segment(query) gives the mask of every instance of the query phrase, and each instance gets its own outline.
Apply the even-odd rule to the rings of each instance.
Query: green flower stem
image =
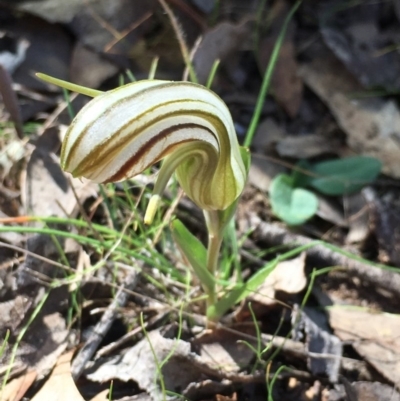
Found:
[[[223,238],[223,233],[225,225],[221,219],[221,215],[219,211],[204,211],[204,214],[208,231],[207,263],[207,268],[211,275],[215,277],[218,270],[218,261]],[[212,286],[207,292],[207,311],[209,307],[215,305],[217,301],[217,295],[214,282]],[[207,324],[208,328],[212,328],[215,322],[208,320]]]

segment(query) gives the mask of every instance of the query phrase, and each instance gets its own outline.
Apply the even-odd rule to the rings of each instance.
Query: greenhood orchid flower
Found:
[[[62,145],[61,158],[62,168],[78,177],[82,176],[99,183],[115,182],[125,180],[133,177],[159,161],[163,160],[145,218],[145,223],[150,223],[153,219],[160,197],[174,171],[178,180],[187,195],[202,209],[208,211],[225,210],[236,200],[243,190],[247,175],[240,151],[231,115],[226,105],[215,93],[200,85],[187,82],[176,82],[156,80],[144,80],[125,85],[107,92],[94,91],[51,78],[52,82],[95,97],[76,116],[69,127]]]

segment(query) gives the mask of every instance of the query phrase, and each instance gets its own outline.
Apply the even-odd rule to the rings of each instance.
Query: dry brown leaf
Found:
[[[85,401],[84,399],[78,390],[71,375],[70,363],[74,352],[70,351],[60,357],[57,364],[52,373],[46,382],[36,395],[30,401]]]
[[[237,393],[236,392],[231,395],[232,396],[227,396],[218,394],[215,396],[216,400],[217,401],[237,401],[238,399]]]
[[[286,293],[292,294],[300,292],[305,288],[307,281],[304,271],[306,253],[303,253],[296,258],[280,262],[269,275],[261,286],[257,289],[258,290],[247,299],[258,302],[264,305],[272,305],[276,303],[275,297],[276,291],[282,291]]]
[[[357,401],[400,401],[400,394],[393,387],[386,384],[381,383],[377,382],[357,382],[352,384],[352,387],[356,390],[357,396]]]
[[[12,368],[15,375],[15,370],[22,362],[26,365],[26,370],[32,371],[39,377],[43,377],[49,374],[54,367],[67,346],[67,336],[69,332],[64,317],[58,312],[44,314],[40,313],[25,333],[23,338],[18,348],[18,354],[15,359],[16,366]],[[3,329],[10,327],[12,333],[18,333],[19,322],[29,314],[26,307],[32,307],[33,300],[28,298],[17,303],[12,303],[13,309],[2,314],[3,325],[0,325]],[[11,352],[6,347],[6,351],[3,357],[1,366],[7,367],[10,362]],[[30,385],[25,382],[20,385],[27,388],[20,388],[20,394],[26,392]],[[57,304],[54,297],[49,301],[54,303],[57,309]],[[0,309],[7,307],[6,303],[0,304]],[[41,312],[50,309],[47,304]],[[31,376],[27,376],[27,380],[35,380]],[[17,306],[22,301],[24,305]],[[8,317],[9,321],[3,320]],[[23,296],[15,298],[18,300]],[[57,290],[52,293],[55,294]]]
[[[303,84],[302,79],[298,74],[298,66],[296,58],[296,50],[293,40],[296,34],[296,25],[292,19],[279,52],[279,54],[271,81],[271,91],[276,101],[286,112],[292,118],[296,116],[299,110],[301,104],[303,93]],[[281,32],[282,25],[290,9],[290,4],[285,0],[274,1],[269,10],[269,17],[271,24],[269,31],[269,35],[261,40],[259,47],[259,62],[261,75],[263,75],[269,63],[274,47]]]
[[[36,356],[37,360],[35,367],[39,374],[50,371],[55,365],[59,357],[67,349],[67,338],[69,331],[64,317],[58,312],[48,314],[42,318],[42,325],[35,326],[36,332],[32,333],[28,331],[26,335],[25,339],[30,340],[31,344],[38,344],[36,348],[37,349]]]
[[[54,152],[59,148],[57,133],[52,129],[45,132],[41,137],[36,148],[33,152],[27,166],[27,171],[21,186],[24,190],[22,192],[22,201],[27,214],[38,216],[56,216],[61,217],[70,216],[78,212],[77,201],[71,186],[73,186],[80,201],[84,200],[91,195],[96,196],[96,185],[86,180],[74,178],[69,174],[62,171],[58,158]]]
[[[252,147],[255,153],[265,154],[266,153],[271,153],[271,151],[275,152],[275,144],[285,138],[286,134],[284,127],[271,118],[266,118],[258,124],[255,135],[252,141]]]
[[[297,159],[306,159],[319,156],[326,154],[331,154],[341,146],[338,138],[326,137],[319,134],[309,134],[307,135],[295,136],[291,135],[284,138],[279,141],[276,146],[276,149],[279,155],[283,157],[289,157]]]
[[[366,187],[362,192],[367,202],[371,212],[371,228],[379,245],[379,259],[381,262],[400,267],[400,214],[398,213],[400,204],[399,199],[398,190],[385,190],[385,194],[379,194],[376,190],[371,187]]]
[[[56,2],[52,0],[48,0],[41,2],[39,4],[33,1],[20,2],[22,3],[19,7],[20,9],[41,17],[53,23],[56,22],[68,22],[74,17],[77,12],[77,10],[83,8],[82,0],[72,0],[67,3],[61,2]]]
[[[191,354],[190,343],[181,340],[166,338],[162,336],[158,330],[147,333],[149,338],[145,338],[121,355],[97,361],[86,376],[90,380],[97,382],[106,382],[110,380],[117,379],[125,382],[131,380],[136,381],[141,389],[146,391],[155,399],[162,399],[161,389],[157,384],[158,373],[155,358],[160,362],[164,361],[173,348],[174,353],[163,366],[163,377],[166,389],[173,391],[181,391],[187,387],[189,383],[198,381],[201,374],[190,361],[188,356]],[[184,370],[185,375],[181,375]]]
[[[271,182],[275,176],[286,171],[284,167],[275,162],[268,160],[268,159],[257,154],[253,154],[251,160],[251,164],[248,177],[248,182],[255,187],[262,191],[268,191]]]
[[[28,40],[30,44],[27,50],[25,60],[13,75],[15,82],[31,90],[35,89],[41,91],[49,86],[43,82],[39,80],[35,77],[34,72],[42,72],[52,76],[56,76],[60,79],[68,80],[69,74],[69,61],[71,54],[72,37],[60,25],[47,23],[46,21],[34,17],[31,15],[23,14],[14,19],[10,27],[10,32],[15,35],[20,36]],[[54,100],[48,96],[39,101],[38,98],[34,99],[30,99],[24,96],[21,105],[21,109],[23,120],[31,119],[37,112],[48,110],[51,106]],[[39,7],[39,3],[36,3],[36,7]],[[60,87],[56,90],[61,92]]]
[[[347,135],[347,142],[351,149],[358,154],[375,157],[382,161],[384,172],[396,178],[400,178],[400,111],[393,100],[384,101],[376,99],[352,99],[351,94],[362,89],[341,63],[332,57],[324,57],[316,60],[309,64],[303,65],[300,72],[306,83],[328,106],[340,127]]]
[[[370,216],[371,212],[367,202],[364,195],[360,193],[351,195],[345,197],[345,208],[349,223],[349,231],[346,238],[346,243],[350,244],[364,241],[370,233]]]
[[[400,395],[393,386],[377,382],[373,382],[361,381],[350,383],[343,375],[340,380],[342,381],[346,397],[346,401],[400,401]],[[333,399],[337,400],[337,397]]]
[[[109,399],[110,399],[108,395],[109,391],[109,389],[107,389],[102,391],[94,397],[89,400],[92,401],[109,401]]]
[[[209,75],[214,62],[219,59],[221,61],[225,59],[233,52],[238,50],[245,39],[250,33],[250,26],[248,21],[244,21],[239,24],[234,24],[227,22],[223,22],[218,25],[204,34],[203,38],[193,58],[193,65],[197,74],[198,79],[200,83],[205,84]]]
[[[30,371],[17,378],[10,381],[0,393],[2,401],[17,401],[21,400],[24,396],[26,392],[31,386],[35,380],[37,376],[37,371]]]
[[[70,80],[76,84],[92,88],[98,88],[102,82],[116,74],[118,71],[118,67],[94,51],[82,45],[79,41],[74,47],[72,54],[70,70]]]
[[[297,114],[301,104],[303,93],[303,82],[298,73],[298,67],[295,55],[295,48],[293,42],[287,39],[282,45],[279,54],[271,84],[271,90],[277,103],[281,105],[290,117],[294,118]],[[275,36],[266,38],[261,44],[260,55],[262,71],[264,71],[269,62],[272,51],[277,39]]]
[[[40,377],[46,376],[55,366],[60,356],[65,350],[67,346],[67,337],[69,332],[65,320],[59,312],[56,312],[38,316],[26,332],[18,348],[18,354],[15,359],[17,366],[24,362],[28,369],[33,370]],[[6,352],[3,358],[1,366],[7,366],[10,362],[11,352]],[[23,312],[22,318],[27,316],[30,312]],[[57,304],[54,298],[49,302],[53,302],[57,309]],[[19,332],[12,328],[11,333]],[[16,316],[18,312],[14,311],[12,315]],[[32,299],[28,302],[32,307]],[[11,327],[10,322],[5,327]]]
[[[330,325],[334,330],[336,335],[343,341],[352,341],[353,348],[387,379],[396,384],[400,384],[400,316],[397,315],[372,313],[367,311],[344,308],[329,308]]]
[[[0,169],[1,173],[0,178],[3,181],[5,177],[9,176],[10,171],[14,165],[15,165],[27,155],[29,146],[27,146],[26,141],[17,139],[12,141],[11,141],[2,147],[0,154]]]
[[[336,225],[340,227],[347,227],[348,225],[347,221],[345,220],[343,212],[336,203],[335,204],[332,200],[318,194],[316,194],[318,201],[318,209],[316,213],[319,217]]]
[[[285,133],[282,126],[278,125],[276,121],[271,118],[267,118],[259,124],[252,142],[252,148],[254,152],[251,158],[251,164],[248,177],[249,183],[262,191],[267,191],[273,178],[277,175],[286,171],[287,170],[279,161],[274,160],[275,150],[275,143],[285,137]]]
[[[309,354],[307,361],[308,366],[314,376],[318,376],[322,375],[328,377],[331,383],[337,383],[340,369],[340,362],[343,352],[343,348],[342,343],[338,337],[331,334],[331,330],[328,326],[328,320],[326,315],[321,311],[313,308],[305,307],[303,310],[298,309],[297,313],[293,313],[293,319],[296,323],[293,333],[294,338],[298,340],[302,338],[304,332],[306,339],[306,348]]]
[[[22,323],[27,312],[31,306],[32,302],[30,298],[25,295],[17,295],[12,299],[4,302],[0,302],[0,331],[1,335],[4,335],[5,330],[8,329],[12,330],[13,332],[16,331],[20,324]]]
[[[385,88],[388,92],[400,89],[400,57],[398,52],[381,50],[391,43],[398,41],[387,30],[386,24],[382,25],[381,20],[384,9],[376,2],[373,7],[369,2],[354,3],[352,7],[343,7],[339,10],[333,11],[335,7],[335,1],[326,1],[320,8],[319,16],[320,32],[325,43],[346,66],[359,81],[367,88]]]
[[[208,365],[215,369],[227,372],[238,372],[245,366],[247,366],[254,357],[253,351],[246,345],[238,341],[243,339],[242,332],[235,333],[227,331],[223,329],[215,329],[203,333],[193,341],[193,345],[198,349],[202,359]],[[256,335],[254,328],[246,327],[242,329],[246,331],[245,335]],[[245,339],[255,347],[257,342]]]

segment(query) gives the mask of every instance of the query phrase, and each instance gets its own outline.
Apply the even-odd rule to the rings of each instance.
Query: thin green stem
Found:
[[[218,68],[220,64],[221,59],[216,59],[213,64],[207,80],[206,87],[210,89],[213,82]]]
[[[148,78],[149,79],[151,80],[155,78],[155,75],[157,70],[159,59],[159,57],[157,56],[155,57],[154,57],[153,61],[152,61],[149,73]]]
[[[207,268],[211,275],[215,276],[218,269],[218,263],[221,245],[222,243],[222,238],[219,236],[213,234],[209,234],[209,239],[207,253]],[[215,304],[217,299],[216,300],[215,282],[208,295],[207,307]]]
[[[208,237],[207,258],[207,268],[210,274],[215,277],[218,270],[218,264],[220,252],[221,247],[223,238],[223,228],[221,223],[220,215],[218,211],[204,211],[204,214],[208,231],[209,233]],[[210,307],[215,305],[217,301],[217,295],[215,285],[215,281],[210,289],[208,289],[207,294],[207,311]],[[214,321],[208,321],[207,324],[208,328],[212,328]]]

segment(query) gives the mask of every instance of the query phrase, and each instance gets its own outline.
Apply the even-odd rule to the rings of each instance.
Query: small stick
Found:
[[[307,256],[318,261],[322,261],[325,265],[338,266],[343,266],[346,271],[359,277],[371,284],[382,288],[392,293],[396,294],[400,294],[400,274],[392,270],[388,266],[388,270],[364,263],[361,261],[339,253],[321,244],[318,244],[306,250]],[[272,246],[287,244],[288,245],[294,244],[297,246],[310,244],[314,241],[308,237],[292,233],[283,227],[263,221],[254,214],[249,215],[250,226],[255,228],[254,235],[259,239],[266,242]],[[358,259],[358,254],[354,256]]]
[[[274,349],[280,349],[280,352],[287,357],[291,357],[296,359],[305,360],[309,357],[325,359],[333,358],[337,358],[337,355],[325,354],[310,352],[306,349],[306,345],[302,342],[293,340],[285,337],[265,333],[261,333],[261,340],[264,347],[270,347]],[[367,379],[368,369],[366,362],[342,356],[339,357],[342,373],[347,375],[355,371],[360,372],[358,373]],[[227,332],[239,335],[244,339],[247,339],[251,342],[257,339],[252,335],[244,333],[228,327],[220,325],[218,328]]]
[[[182,355],[175,354],[173,358],[179,358],[188,361],[195,367],[205,374],[211,376],[218,378],[220,380],[229,380],[234,383],[265,383],[266,377],[266,373],[263,371],[259,371],[254,374],[239,373],[226,371],[211,366],[202,360],[201,357],[193,353]],[[314,376],[307,372],[294,369],[290,369],[278,375],[277,378],[281,379],[290,377],[294,377],[304,381],[312,381]],[[270,374],[271,380],[274,376],[274,374]]]
[[[127,342],[133,339],[137,335],[143,331],[143,327],[139,326],[134,329],[120,338],[118,340],[103,347],[96,353],[95,359],[106,356],[107,355],[119,348]],[[147,331],[153,330],[153,327],[160,323],[169,313],[171,313],[170,309],[167,309],[152,317],[149,321],[145,322],[144,327]]]
[[[112,303],[110,304],[84,345],[80,350],[73,362],[71,368],[72,376],[75,381],[81,376],[86,364],[92,357],[95,353],[99,345],[109,330],[117,315],[117,310],[126,304],[129,296],[128,290],[133,290],[138,281],[139,273],[135,270],[131,270],[125,278],[124,282],[120,287]]]
[[[191,62],[190,56],[187,45],[184,38],[184,34],[181,28],[177,19],[169,6],[165,0],[158,0],[164,10],[168,16],[178,41],[183,59],[186,66],[189,70],[189,74],[191,78],[192,82],[198,82],[197,77],[192,65]]]

